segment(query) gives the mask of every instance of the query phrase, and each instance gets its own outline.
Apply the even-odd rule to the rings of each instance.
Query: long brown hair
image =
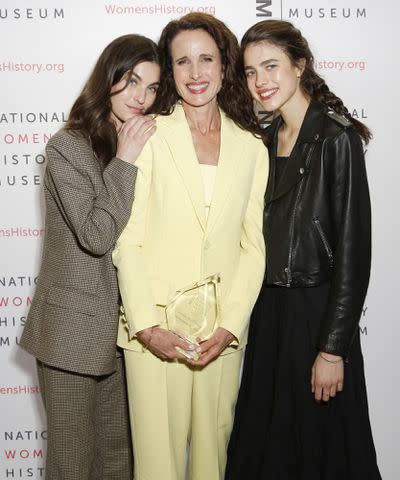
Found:
[[[366,144],[372,139],[372,134],[366,125],[351,116],[351,115],[341,99],[331,92],[324,79],[316,73],[313,65],[314,59],[307,41],[302,35],[299,29],[289,22],[280,20],[265,20],[257,23],[247,30],[242,39],[241,44],[242,58],[245,48],[253,43],[266,42],[270,43],[282,49],[290,59],[293,65],[299,65],[300,60],[305,59],[305,67],[300,80],[300,86],[305,94],[327,106],[339,114],[347,118],[353,125]]]
[[[92,147],[103,169],[115,154],[117,141],[116,127],[110,119],[111,111],[111,96],[119,93],[129,85],[130,74],[137,64],[145,61],[159,64],[158,50],[157,45],[151,40],[143,36],[134,34],[129,34],[117,38],[106,47],[99,57],[89,78],[80,94],[73,105],[65,128],[72,133],[90,139]],[[127,74],[127,83],[121,90],[111,93],[111,88],[123,78]]]
[[[182,31],[201,29],[208,33],[213,39],[218,47],[224,72],[221,90],[218,92],[217,99],[218,104],[228,117],[232,119],[237,125],[256,134],[260,134],[260,129],[253,111],[253,102],[245,83],[239,74],[239,66],[240,50],[236,37],[224,23],[211,15],[200,13],[190,13],[177,20],[170,21],[163,29],[159,42],[161,75],[162,81],[158,90],[156,100],[151,111],[167,115],[172,113],[175,105],[180,98],[175,86],[173,75],[171,52],[171,44],[174,38]]]

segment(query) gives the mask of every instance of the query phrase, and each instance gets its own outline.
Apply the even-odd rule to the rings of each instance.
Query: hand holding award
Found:
[[[214,274],[201,281],[178,290],[172,300],[166,307],[166,315],[169,330],[196,348],[189,351],[182,349],[175,347],[188,358],[192,360],[198,360],[199,356],[199,341],[203,341],[210,337],[215,329],[218,312],[218,305],[220,274]]]

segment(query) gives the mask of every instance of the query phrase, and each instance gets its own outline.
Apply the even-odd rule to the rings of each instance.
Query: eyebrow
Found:
[[[142,81],[142,79],[138,74],[133,71],[132,71],[131,75],[137,78],[138,80]]]
[[[144,80],[139,76],[141,75],[139,75],[133,71],[132,72],[132,76],[136,77],[138,80],[142,82]],[[148,85],[149,86],[155,86],[160,84],[160,82],[158,81],[156,82],[154,82]]]
[[[202,53],[198,56],[201,57],[210,57],[215,58],[215,55],[211,53]],[[186,59],[189,57],[186,55],[184,56],[183,56],[174,60],[174,62],[177,62],[184,59]]]
[[[266,66],[270,64],[271,63],[278,62],[278,60],[276,59],[267,59],[260,63],[260,66]],[[254,68],[255,67],[249,66],[245,66],[244,68],[245,70]]]

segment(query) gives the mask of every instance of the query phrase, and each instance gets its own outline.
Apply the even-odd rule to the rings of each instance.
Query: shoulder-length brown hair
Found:
[[[300,80],[300,86],[305,94],[327,106],[339,114],[347,118],[354,126],[354,127],[366,144],[372,138],[372,134],[366,125],[352,117],[342,100],[331,91],[323,78],[317,74],[314,68],[314,59],[306,39],[302,36],[301,31],[289,22],[281,20],[265,20],[257,23],[248,29],[242,38],[241,45],[242,57],[246,47],[253,43],[266,42],[270,43],[282,49],[284,53],[288,56],[293,65],[299,65],[300,60],[305,59],[305,67]]]
[[[73,105],[65,128],[72,133],[89,139],[93,149],[103,168],[107,165],[116,152],[117,137],[114,123],[110,120],[111,114],[111,96],[119,93],[129,85],[130,74],[137,64],[145,61],[159,64],[158,47],[152,40],[140,35],[130,34],[119,37],[110,43],[104,50],[97,61],[91,74],[82,91]],[[121,80],[127,74],[126,84],[121,90],[111,93],[111,88]]]
[[[156,100],[151,111],[167,115],[171,114],[175,105],[180,98],[175,86],[173,75],[171,49],[171,44],[173,40],[180,32],[190,30],[203,30],[211,36],[217,45],[221,58],[224,74],[221,90],[218,92],[217,99],[219,107],[240,127],[258,134],[260,130],[253,109],[253,102],[245,84],[238,74],[240,53],[238,42],[235,36],[224,23],[211,15],[200,13],[190,13],[177,20],[170,21],[163,29],[159,42],[161,75],[162,81],[158,90]]]

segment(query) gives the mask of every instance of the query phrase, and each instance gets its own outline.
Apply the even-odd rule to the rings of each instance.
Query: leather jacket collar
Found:
[[[283,123],[282,117],[278,116],[267,130],[267,144],[269,144],[270,160],[270,172],[265,201],[268,203],[280,197],[286,193],[308,173],[308,161],[314,149],[313,145],[323,141],[323,136],[324,126],[326,119],[326,107],[312,99],[306,112],[305,117],[296,142],[294,146],[288,162],[279,182],[275,186],[275,174],[278,138],[278,132]]]

